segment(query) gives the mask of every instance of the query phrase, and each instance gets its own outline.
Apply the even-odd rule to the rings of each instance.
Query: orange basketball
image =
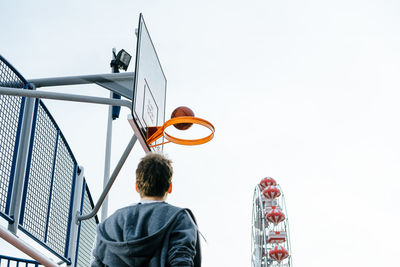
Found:
[[[177,117],[186,117],[184,116],[194,117],[194,112],[189,108],[185,106],[182,106],[178,107],[173,111],[171,115],[171,119]],[[177,129],[181,130],[185,130],[189,129],[192,125],[192,123],[179,123],[174,125]]]

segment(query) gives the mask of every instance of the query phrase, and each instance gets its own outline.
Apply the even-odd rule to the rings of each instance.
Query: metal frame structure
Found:
[[[44,87],[49,87],[71,85],[94,84],[101,86],[106,89],[123,96],[131,100],[133,95],[132,91],[134,80],[133,81],[134,72],[127,72],[123,73],[114,73],[102,74],[86,75],[74,76],[56,77],[50,78],[30,79],[28,83],[34,84],[37,88]]]
[[[130,108],[131,102],[126,100],[113,99],[107,98],[98,97],[82,95],[69,94],[53,92],[42,91],[24,90],[15,90],[15,88],[4,87],[0,87],[0,94],[2,95],[19,96],[31,98],[51,99],[55,100],[59,100],[88,103],[108,105],[117,106],[122,106]]]
[[[79,259],[80,232],[82,223],[92,221],[91,225],[98,223],[97,214],[135,143],[137,138],[133,135],[108,181],[99,199],[95,206],[92,200],[83,176],[83,167],[78,167],[75,160],[74,174],[71,178],[71,196],[65,205],[69,206],[69,214],[67,219],[66,232],[67,241],[63,253],[57,252],[52,245],[47,244],[48,235],[50,230],[50,216],[53,198],[55,182],[56,161],[58,152],[58,143],[63,137],[59,129],[56,132],[55,145],[51,159],[48,199],[44,213],[45,218],[44,237],[40,237],[24,226],[24,213],[27,197],[28,183],[35,130],[37,111],[38,107],[42,108],[49,118],[56,125],[50,114],[39,99],[49,99],[109,105],[110,106],[123,106],[131,109],[131,103],[134,73],[119,73],[77,76],[37,79],[26,81],[0,54],[0,66],[2,73],[5,68],[21,81],[16,85],[12,85],[4,81],[3,77],[0,77],[0,95],[2,99],[7,96],[22,97],[18,126],[15,143],[13,164],[7,191],[5,213],[0,208],[0,216],[9,221],[8,230],[0,228],[1,237],[30,256],[47,266],[58,266],[37,250],[33,249],[17,236],[18,229],[36,241],[66,263],[75,265],[87,259]],[[108,98],[35,90],[40,87],[67,85],[75,85],[78,84],[96,84],[125,97],[130,100]],[[82,188],[82,194],[73,194]],[[65,140],[65,144],[69,148]]]
[[[134,73],[114,73],[112,74],[103,74],[79,76],[49,78],[35,79],[29,80],[30,84],[33,88],[52,86],[88,84],[97,84],[111,91],[127,97],[126,91],[121,90],[121,85],[116,86],[112,85],[103,86],[104,83],[124,81],[133,81]],[[14,88],[0,87],[0,95],[21,96],[31,98],[35,98],[59,100],[100,104],[115,106],[122,106],[131,109],[132,105],[131,101],[125,100],[106,98],[82,95],[68,94],[63,93],[42,91],[23,90],[15,90]],[[109,182],[105,188],[96,206],[96,213],[102,204],[110,189],[124,163],[137,139],[135,135],[134,135],[128,144],[126,149],[123,154],[113,173],[109,179]],[[90,217],[83,216],[78,219],[83,220],[93,217],[95,215],[91,215]]]
[[[136,60],[136,73],[132,72],[119,73],[119,69],[127,70],[131,56],[123,49],[117,55],[113,49],[112,73],[36,79],[27,80],[10,64],[0,54],[0,121],[0,163],[5,162],[5,167],[0,166],[0,216],[8,221],[8,230],[0,229],[2,236],[12,244],[46,266],[58,266],[38,251],[33,252],[18,236],[19,231],[24,233],[67,264],[75,266],[88,266],[90,259],[90,252],[95,236],[93,230],[98,223],[97,212],[102,206],[102,220],[107,217],[108,209],[107,195],[138,138],[145,152],[151,152],[137,121],[132,118],[134,99],[139,72],[138,61],[140,53],[139,45],[141,38],[139,34],[137,43]],[[103,186],[103,191],[95,205],[92,199],[83,174],[83,167],[79,166],[60,129],[41,99],[47,99],[109,105]],[[119,116],[120,107],[127,107],[131,110],[128,120],[135,132],[110,176],[110,166],[112,130],[112,120]],[[75,85],[96,84],[110,91],[110,98],[36,90],[37,88]],[[147,30],[141,13],[139,19],[139,33],[143,27]],[[150,41],[166,84],[165,77],[150,37]],[[1,127],[7,128],[8,125],[11,130],[2,131]],[[165,91],[163,101],[165,110]],[[82,239],[81,231],[86,233]],[[9,237],[14,234],[15,240]],[[81,252],[81,245],[85,253]]]
[[[266,243],[267,245],[266,223],[263,206],[261,192],[259,186],[256,186],[253,197],[252,221],[251,250],[251,257],[252,267],[267,267],[266,256],[267,252]]]
[[[271,223],[267,222],[265,215],[265,208],[263,202],[263,197],[261,192],[260,185],[257,185],[254,190],[253,201],[252,221],[251,250],[251,267],[292,267],[292,261],[290,237],[290,231],[285,200],[284,195],[280,186],[276,184],[276,187],[280,190],[281,194],[279,198],[275,200],[278,207],[280,207],[286,216],[285,220],[279,224],[279,227],[275,226]],[[284,231],[286,235],[285,247],[289,250],[289,257],[280,263],[277,262],[270,258],[269,252],[274,246],[268,242],[269,233],[273,230]]]

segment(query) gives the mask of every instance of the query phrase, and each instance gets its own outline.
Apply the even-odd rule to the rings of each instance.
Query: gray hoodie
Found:
[[[200,244],[196,227],[192,213],[189,210],[176,207],[164,202],[154,202],[152,203],[138,204],[120,209],[99,225],[97,231],[96,246],[93,252],[94,258],[91,267],[103,266],[117,267],[130,266],[139,267],[190,266],[201,266]]]

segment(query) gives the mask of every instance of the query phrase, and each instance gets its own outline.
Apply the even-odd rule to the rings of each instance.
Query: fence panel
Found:
[[[77,164],[59,128],[42,101],[37,100],[35,108],[31,139],[23,197],[21,216],[19,222],[20,229],[46,247],[61,259],[67,262],[69,235],[69,229],[71,222],[70,209],[72,205],[74,187],[76,176]]]
[[[20,97],[15,97],[0,95],[0,176],[0,215],[11,222],[12,220],[9,216],[9,209],[15,164],[18,147],[19,132],[21,127],[24,98]],[[27,84],[26,80],[0,55],[0,86],[15,88],[25,88]]]
[[[35,267],[42,266],[39,262],[32,260],[23,259],[19,258],[2,255],[0,255],[0,266],[3,267],[10,267],[14,266],[21,267]]]
[[[72,208],[74,196],[74,192],[77,170],[77,165],[67,144],[62,134],[59,136],[62,137],[58,139],[57,154],[55,158],[54,178],[51,205],[49,212],[48,229],[47,242],[49,246],[57,248],[57,251],[65,251],[64,256],[68,257],[68,251],[70,235],[70,229],[72,221]],[[60,218],[64,218],[61,221]]]
[[[97,215],[92,218],[87,220],[81,221],[78,232],[77,253],[75,267],[84,267],[89,266],[92,259],[92,250],[94,246],[95,241],[97,224],[99,223]],[[81,214],[87,214],[91,212],[94,208],[94,204],[88,187],[85,181],[84,182],[82,197],[81,210]]]
[[[18,223],[19,229],[66,263],[70,265],[70,258],[75,252],[75,266],[89,266],[91,258],[91,253],[95,239],[98,220],[97,216],[91,219],[81,222],[78,228],[77,246],[72,251],[68,251],[72,234],[73,206],[78,205],[82,214],[88,214],[94,206],[86,181],[82,188],[75,189],[76,184],[78,165],[66,140],[54,119],[42,101],[37,99],[35,104],[24,185],[22,196],[21,213],[20,217],[15,219]],[[21,125],[23,117],[25,98],[0,95],[0,215],[11,223],[15,221],[10,216],[12,191],[16,160],[19,143]],[[0,54],[0,86],[23,89],[29,87],[27,82]],[[10,266],[37,266],[37,262],[4,256],[0,256],[0,267],[5,263]],[[73,203],[76,194],[82,194],[82,203]]]

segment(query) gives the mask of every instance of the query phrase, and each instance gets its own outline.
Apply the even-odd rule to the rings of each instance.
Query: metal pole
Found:
[[[114,99],[99,97],[80,95],[68,94],[64,93],[52,92],[40,91],[24,90],[14,89],[16,88],[2,87],[0,85],[0,95],[7,95],[28,97],[37,98],[49,99],[58,100],[64,100],[68,101],[89,103],[110,105],[117,106],[124,106],[130,109],[132,105],[131,101],[126,100]]]
[[[8,231],[2,226],[0,226],[0,237],[32,258],[45,266],[54,267],[60,267],[55,262],[48,258],[36,249],[23,241],[16,236],[12,234]]]
[[[69,250],[68,248],[70,259],[71,257],[71,263],[73,267],[76,260],[77,255],[76,252],[77,252],[78,234],[79,222],[77,218],[80,213],[80,208],[82,200],[83,183],[84,175],[84,169],[81,165],[78,168],[78,176],[76,177],[75,192],[72,210],[73,211],[72,218],[70,237]]]
[[[109,106],[108,111],[107,133],[106,139],[105,158],[104,170],[103,187],[103,191],[106,187],[110,176],[110,166],[111,154],[112,132],[112,106]],[[108,197],[106,197],[102,206],[101,217],[101,222],[102,222],[107,218],[108,214]],[[110,97],[111,99],[113,94],[111,91],[110,93]]]
[[[15,220],[11,223],[9,223],[8,228],[12,233],[16,234],[18,227],[19,219],[21,211],[21,206],[25,177],[27,161],[29,149],[29,145],[31,134],[31,130],[34,110],[35,98],[26,98],[24,107],[22,124],[19,142],[19,146],[16,163],[15,170],[14,181],[12,190],[12,194],[10,208],[10,216]],[[29,91],[27,90],[15,90],[18,91]]]
[[[60,77],[48,78],[34,79],[30,79],[29,82],[35,84],[37,88],[42,87],[50,87],[68,85],[95,84],[96,84],[106,89],[114,92],[127,98],[131,100],[133,96],[134,72],[127,72],[125,73],[118,73],[104,74],[88,75],[78,76]]]
[[[96,215],[113,184],[130,153],[137,139],[137,138],[134,134],[122,155],[113,172],[111,176],[108,181],[108,182],[91,213],[85,215],[79,216],[78,215],[78,220],[80,221],[84,220],[89,219]]]
[[[112,113],[112,106],[109,106],[108,112],[107,133],[106,137],[105,158],[104,170],[103,185],[103,191],[106,186],[108,182],[108,180],[110,176],[110,166],[111,156],[112,134],[112,120],[113,122]],[[101,215],[101,222],[102,222],[107,218],[108,214],[108,196],[107,196],[104,201],[102,208]],[[112,60],[116,59],[115,58],[115,54],[116,50],[114,47],[112,50],[113,57],[112,55]],[[111,70],[112,68],[112,74],[116,72],[114,67],[112,65]],[[113,100],[113,94],[111,91],[110,94],[109,98]]]
[[[134,76],[134,72],[126,72],[124,73],[99,74],[91,75],[72,76],[62,77],[47,78],[33,79],[29,79],[29,83],[35,84],[37,88],[41,87],[58,86],[70,85],[89,84],[105,82],[114,82],[128,80],[132,80]]]

